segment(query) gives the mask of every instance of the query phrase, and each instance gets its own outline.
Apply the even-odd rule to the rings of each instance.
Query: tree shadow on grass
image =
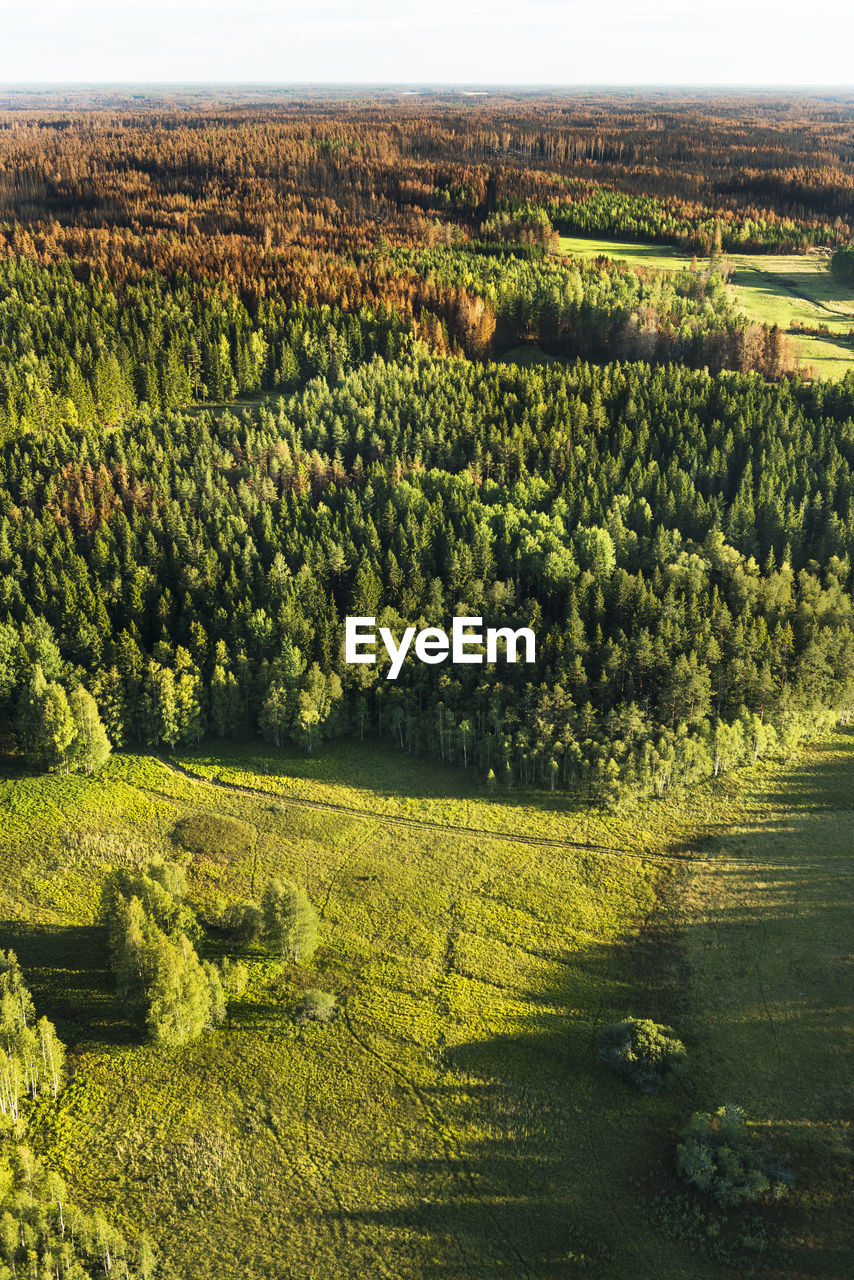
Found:
[[[424,1280],[463,1276],[479,1280],[563,1280],[576,1274],[606,1278],[627,1273],[615,1264],[645,1229],[644,1212],[636,1181],[650,1178],[650,1168],[666,1163],[673,1120],[680,1110],[679,1100],[649,1100],[612,1075],[598,1061],[592,1022],[574,1026],[570,1035],[538,1027],[535,1020],[528,1035],[471,1041],[446,1052],[442,1084],[421,1092],[425,1144],[435,1146],[432,1158],[383,1164],[381,1176],[420,1193],[407,1203],[351,1213],[362,1229],[386,1239],[400,1230],[415,1238],[416,1274]],[[659,1246],[646,1240],[637,1275],[658,1275],[648,1264]]]
[[[15,952],[33,996],[38,1015],[49,1017],[63,1042],[73,1048],[134,1043],[139,1037],[127,1022],[115,994],[114,982],[108,964],[106,929],[96,925],[56,925],[32,924],[18,920],[0,921],[0,948]]]
[[[851,795],[854,736],[848,734],[853,754],[839,758],[839,743],[790,771],[755,810],[755,824],[716,841],[712,865],[698,867],[693,911],[683,919],[678,939],[645,932],[632,942],[584,945],[559,978],[517,992],[518,1033],[470,1040],[443,1050],[441,1071],[432,1086],[409,1081],[409,1096],[418,1099],[421,1159],[376,1158],[377,1178],[398,1188],[397,1203],[352,1210],[359,1231],[383,1241],[408,1232],[418,1280],[442,1278],[556,1280],[578,1275],[615,1279],[703,1280],[746,1273],[779,1280],[788,1275],[836,1280],[854,1268],[854,1231],[849,1210],[854,1174],[846,1122],[854,1102],[846,1059],[854,1018],[850,981],[854,910],[854,819],[839,802]],[[726,1101],[745,1106],[758,1138],[791,1163],[796,1183],[782,1202],[723,1211],[676,1179],[674,1163],[678,1134],[694,1110],[711,1111]],[[596,1027],[629,1013],[671,1023],[690,1050],[690,1077],[672,1094],[650,1099],[613,1075],[597,1060]],[[691,1226],[679,1203],[702,1215],[712,1232],[697,1245],[678,1234]],[[756,1221],[767,1234],[770,1247],[756,1257],[744,1242]],[[368,1025],[355,1028],[362,1040],[382,1046]],[[596,1008],[593,974],[601,975],[602,1001]],[[669,1223],[656,1216],[657,1198],[664,1197]],[[488,985],[468,994],[488,1003]],[[385,1045],[384,1058],[392,1071],[395,1053]],[[705,876],[714,891],[702,896]]]
[[[415,802],[419,800],[454,801],[478,800],[508,811],[535,806],[555,815],[585,813],[588,806],[583,795],[524,786],[488,790],[475,766],[465,770],[456,763],[441,762],[423,753],[410,753],[373,733],[360,740],[354,735],[325,744],[310,756],[290,745],[276,749],[256,740],[239,746],[231,743],[223,756],[220,744],[209,742],[183,747],[178,760],[192,773],[195,765],[245,768],[255,774],[263,790],[264,780],[289,779],[314,783],[319,787],[341,785],[365,796],[396,797]],[[288,801],[289,793],[270,791],[271,801]],[[365,812],[369,815],[373,807],[366,803]],[[211,780],[221,781],[218,771]]]
[[[796,763],[783,773],[778,785],[766,795],[769,806],[779,804],[805,811],[844,810],[854,809],[854,726],[846,726],[832,739],[811,749],[809,762]]]

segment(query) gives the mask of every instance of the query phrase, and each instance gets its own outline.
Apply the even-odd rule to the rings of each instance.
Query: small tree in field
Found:
[[[318,922],[316,913],[303,890],[292,881],[273,878],[268,882],[262,899],[261,910],[263,918],[263,937],[268,946],[285,958],[295,961],[308,958],[316,949],[318,937]]]
[[[725,1206],[736,1206],[762,1197],[781,1198],[793,1180],[790,1171],[777,1159],[767,1145],[757,1141],[746,1124],[744,1112],[737,1106],[723,1105],[713,1114],[697,1112],[693,1114],[677,1148],[677,1174]]]
[[[687,1053],[671,1028],[659,1025],[648,1019],[629,1018],[606,1026],[599,1034],[600,1058],[646,1093],[655,1093],[671,1087],[683,1074],[687,1063]]]
[[[328,1022],[334,1017],[337,1009],[337,1003],[333,994],[312,988],[303,992],[297,1004],[296,1011],[296,1019],[298,1023],[313,1022]]]

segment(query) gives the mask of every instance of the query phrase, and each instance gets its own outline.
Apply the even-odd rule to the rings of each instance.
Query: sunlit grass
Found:
[[[146,1224],[160,1246],[168,1277],[206,1277],[215,1253],[218,1276],[353,1277],[566,1276],[570,1258],[594,1276],[690,1279],[728,1274],[693,1248],[649,1227],[650,1197],[672,1184],[673,1136],[689,1109],[737,1095],[778,1130],[812,1115],[800,1085],[786,1102],[782,1082],[763,1091],[766,1013],[753,988],[693,966],[690,1004],[677,945],[648,931],[685,877],[683,856],[732,824],[755,846],[750,869],[731,876],[725,842],[717,859],[703,864],[679,920],[693,956],[705,929],[709,893],[732,894],[716,911],[730,921],[757,915],[784,932],[805,891],[793,844],[771,895],[750,886],[768,880],[763,834],[798,827],[797,810],[814,809],[812,772],[767,767],[622,816],[591,813],[551,793],[486,793],[479,778],[371,743],[339,743],[312,755],[253,747],[185,751],[176,762],[208,782],[192,779],[150,756],[117,756],[99,781],[10,777],[0,797],[0,854],[26,868],[25,889],[10,882],[5,894],[6,944],[16,946],[41,1004],[71,1043],[75,1081],[58,1108],[43,1107],[34,1141],[85,1202],[102,1205],[126,1229]],[[170,850],[179,819],[209,814],[238,820],[251,835],[245,852],[196,851],[187,866],[194,901],[258,893],[268,874],[289,874],[305,884],[322,917],[322,944],[310,967],[276,973],[260,951],[250,961],[250,982],[227,1027],[184,1051],[158,1052],[132,1037],[112,996],[102,934],[92,926],[100,881],[110,861]],[[678,1022],[696,1063],[690,1094],[649,1099],[600,1069],[595,1046],[596,1026],[630,1013]],[[305,986],[333,992],[344,1015],[327,1026],[297,1026],[291,1011]],[[825,1061],[792,1034],[785,1075]],[[726,1035],[714,1049],[707,1012],[726,996],[732,986]],[[838,767],[838,751],[811,762],[818,778]],[[759,1071],[751,1082],[747,1059],[753,1039],[760,1045]],[[620,855],[570,847],[572,840],[627,851]],[[828,1033],[837,1019],[837,996],[824,1012]],[[228,791],[214,781],[231,781],[251,792]]]

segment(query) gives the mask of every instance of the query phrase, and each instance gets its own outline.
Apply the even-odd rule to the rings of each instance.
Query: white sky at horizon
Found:
[[[494,85],[854,86],[854,8],[848,0],[715,0],[698,10],[690,0],[401,0],[209,0],[38,0],[31,8],[12,0],[0,0],[0,83],[352,83]]]

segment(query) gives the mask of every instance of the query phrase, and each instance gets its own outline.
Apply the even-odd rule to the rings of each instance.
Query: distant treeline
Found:
[[[600,93],[495,95],[476,102],[452,95],[400,100],[365,93],[342,111],[340,99],[228,101],[157,94],[152,102],[110,100],[105,107],[77,111],[15,96],[13,110],[0,110],[0,218],[26,226],[48,246],[64,242],[64,252],[82,258],[108,251],[111,258],[161,253],[235,256],[257,245],[259,255],[274,258],[297,245],[314,253],[343,252],[376,243],[378,234],[412,246],[421,220],[449,219],[464,227],[502,197],[543,202],[563,196],[566,179],[734,212],[755,221],[788,220],[806,226],[850,221],[852,201],[851,132],[854,107],[839,96],[743,93],[619,95]]]

